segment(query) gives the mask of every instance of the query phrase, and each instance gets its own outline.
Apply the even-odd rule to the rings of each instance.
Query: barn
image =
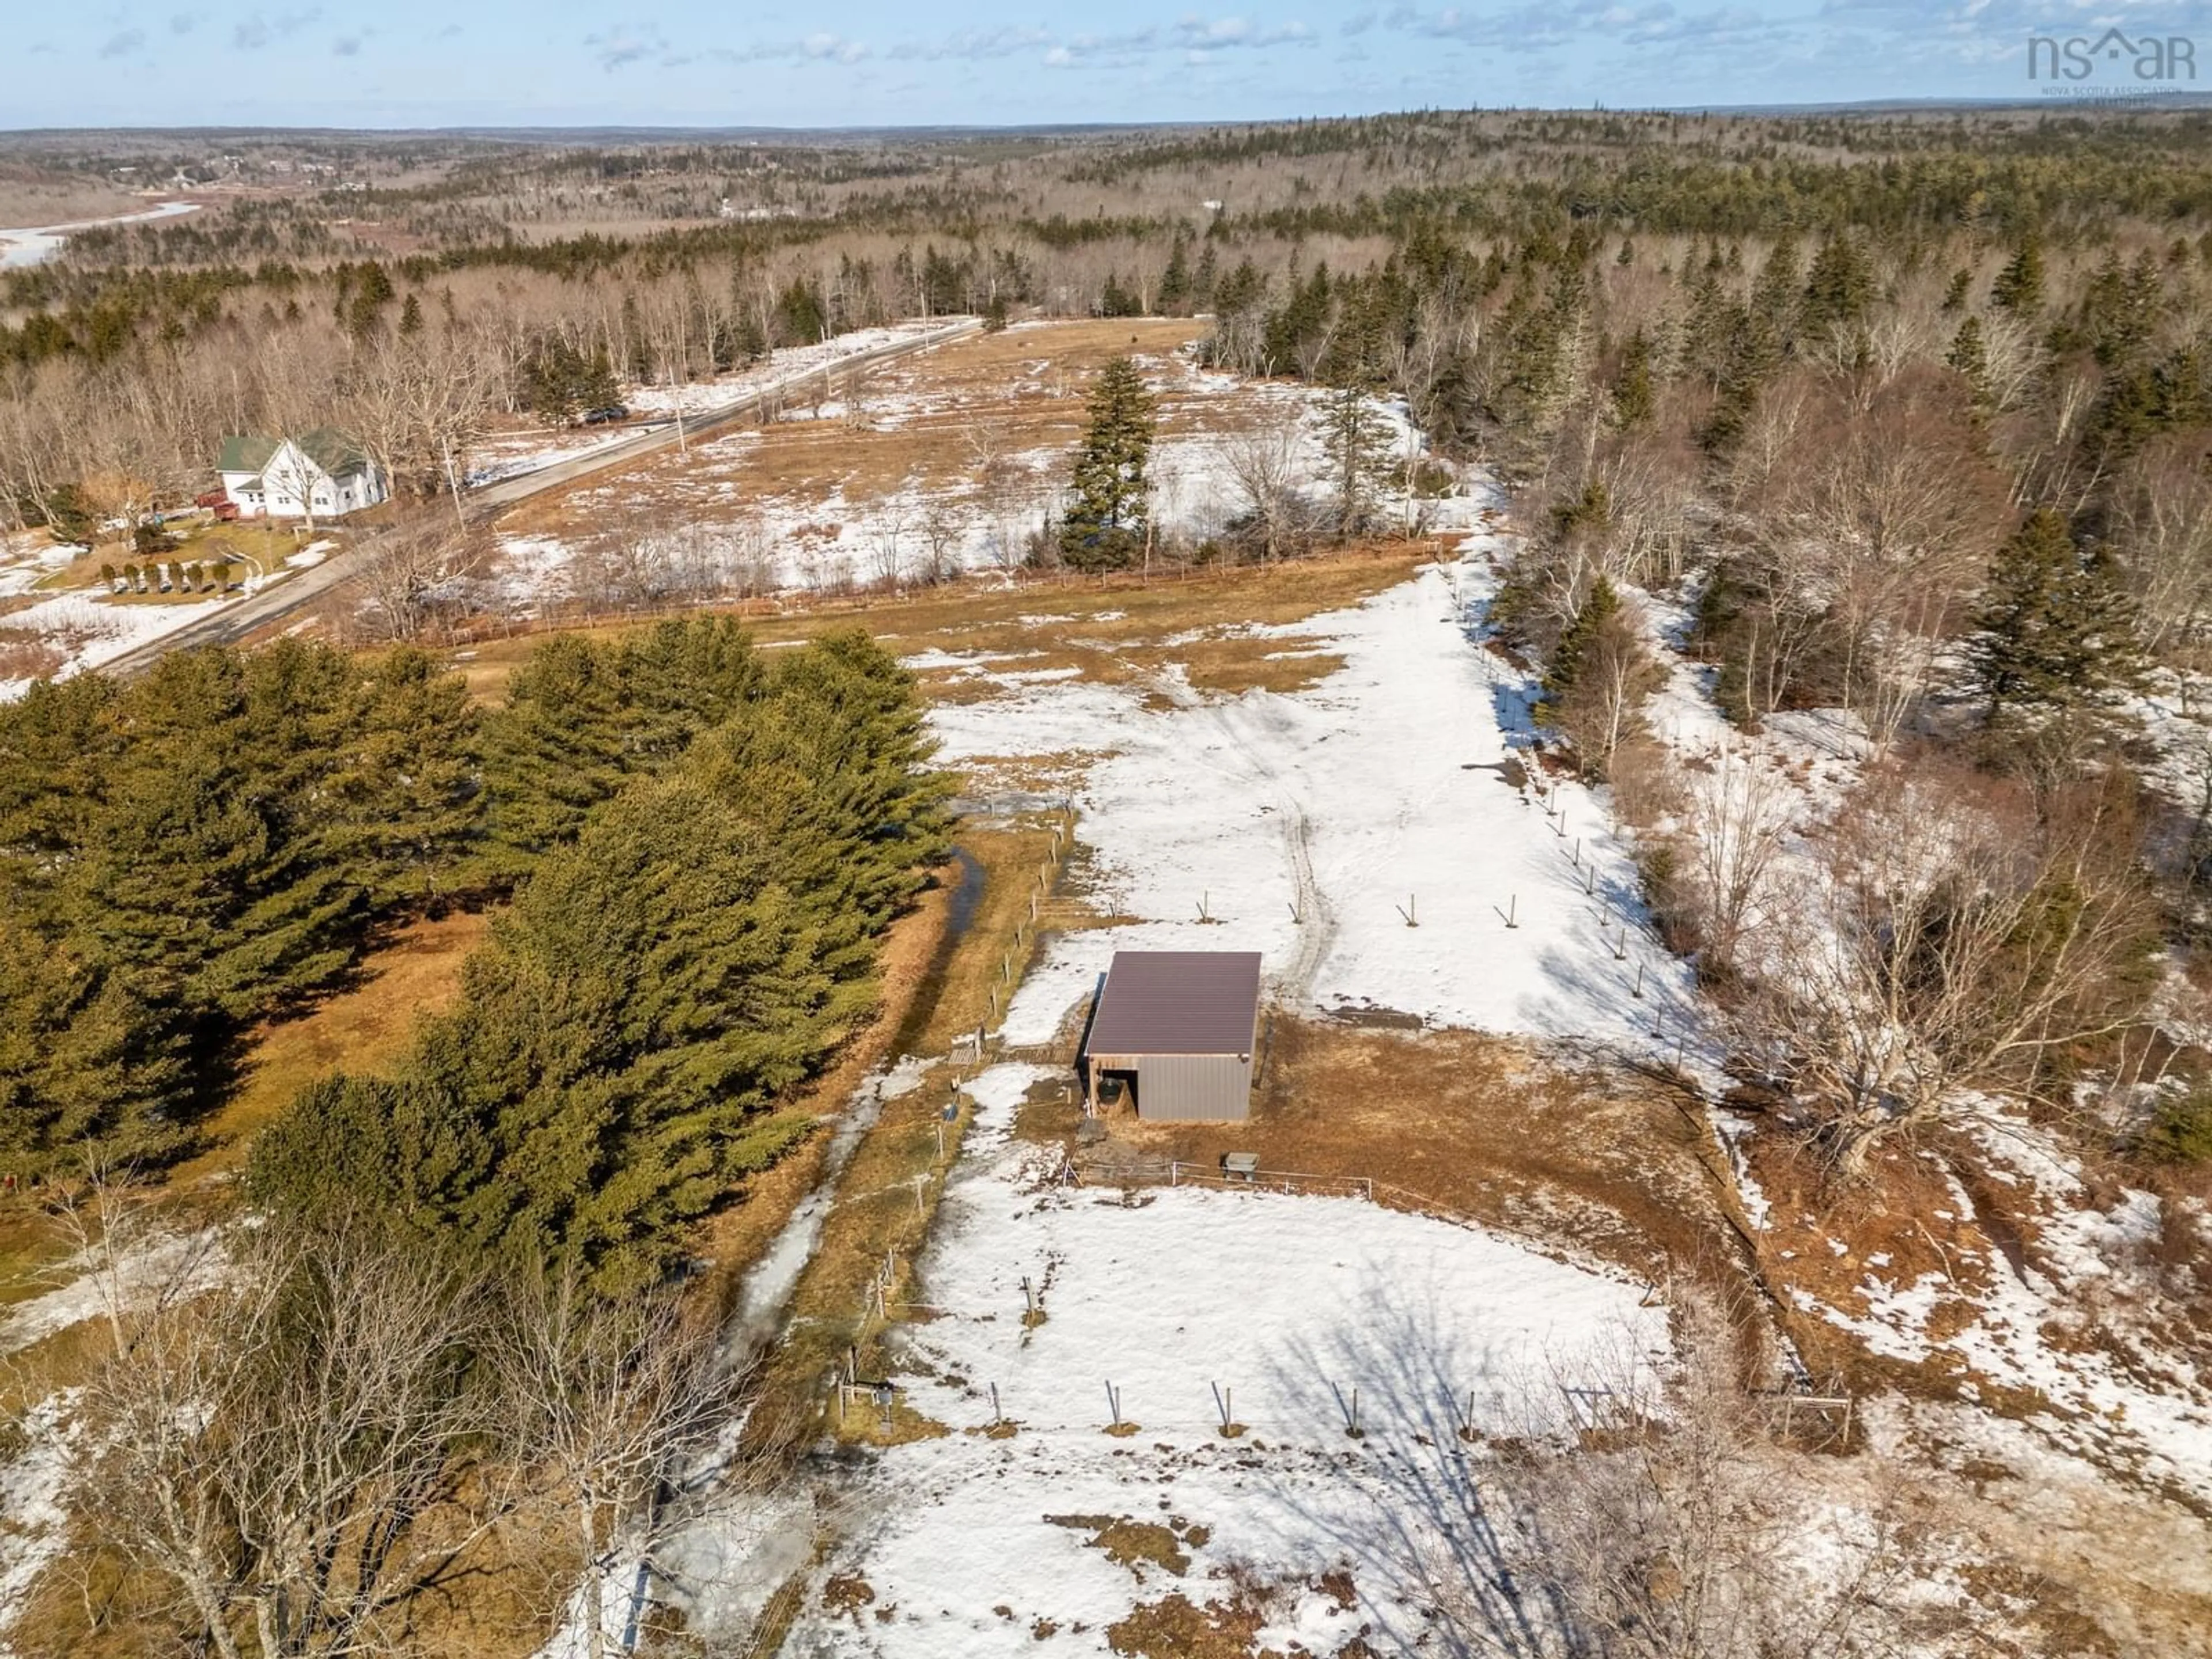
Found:
[[[1140,1118],[1174,1121],[1240,1121],[1247,1118],[1257,1036],[1261,956],[1257,952],[1120,951],[1115,955],[1097,1000],[1079,1058],[1086,1099],[1092,1109],[1117,1094],[1126,1094]]]

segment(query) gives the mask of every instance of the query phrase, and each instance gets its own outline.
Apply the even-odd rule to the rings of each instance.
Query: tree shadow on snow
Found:
[[[1307,1458],[1271,1457],[1261,1475],[1283,1531],[1280,1556],[1310,1561],[1313,1572],[1348,1565],[1367,1612],[1405,1646],[1460,1656],[1531,1659],[1560,1654],[1559,1632],[1570,1626],[1546,1589],[1515,1571],[1545,1547],[1538,1522],[1498,1475],[1520,1437],[1571,1425],[1565,1395],[1588,1358],[1475,1341],[1441,1316],[1437,1285],[1417,1286],[1377,1271],[1359,1312],[1288,1343],[1273,1358],[1269,1382],[1322,1449]]]

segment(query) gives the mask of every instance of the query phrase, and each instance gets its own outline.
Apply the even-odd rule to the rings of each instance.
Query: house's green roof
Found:
[[[352,437],[335,428],[324,427],[299,434],[295,440],[300,449],[325,471],[334,476],[351,467],[365,464],[368,458]],[[263,434],[242,434],[224,437],[220,452],[217,471],[259,473],[276,453],[280,441]]]
[[[277,447],[276,441],[257,434],[228,435],[222,440],[217,470],[222,472],[259,471],[274,453]]]
[[[299,436],[297,442],[302,450],[326,471],[335,475],[350,467],[365,464],[368,459],[366,453],[350,436],[335,428],[319,428]]]

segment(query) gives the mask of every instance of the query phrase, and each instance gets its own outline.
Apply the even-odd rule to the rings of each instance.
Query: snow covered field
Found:
[[[1225,1593],[1231,1568],[1283,1587],[1262,1644],[1329,1652],[1365,1625],[1394,1651],[1421,1630],[1430,1595],[1419,1567],[1447,1553],[1446,1531],[1466,1518],[1468,1467],[1455,1431],[1472,1398],[1476,1427],[1500,1431],[1525,1421],[1523,1403],[1626,1354],[1648,1359],[1667,1342],[1664,1311],[1639,1307],[1640,1287],[1562,1265],[1495,1236],[1348,1200],[1170,1189],[1127,1205],[1118,1194],[1063,1188],[1049,1181],[1055,1155],[1008,1139],[1016,1103],[1041,1069],[1012,1063],[975,1079],[978,1115],[919,1276],[935,1316],[911,1328],[908,1405],[951,1432],[888,1450],[849,1498],[856,1518],[828,1570],[866,1582],[874,1599],[859,1618],[818,1607],[804,1616],[785,1652],[962,1658],[968,1655],[1106,1652],[1106,1627],[1142,1602],[1180,1590],[1201,1601]],[[1182,1566],[1116,1565],[1091,1538],[1113,1518],[1172,1529]],[[1024,1322],[1024,1278],[1042,1287],[1042,1319]],[[1358,1590],[1349,1601],[1313,1582],[1338,1569]],[[1109,1383],[1133,1432],[1110,1434]],[[993,1383],[1014,1434],[994,1437]],[[1224,1401],[1246,1431],[1232,1440],[1218,1433]],[[1361,1438],[1346,1433],[1356,1391]]]
[[[465,482],[471,489],[520,476],[599,451],[644,431],[669,425],[679,412],[687,417],[717,410],[754,393],[786,386],[794,392],[825,372],[834,377],[838,366],[867,352],[946,330],[948,319],[939,317],[855,331],[807,346],[779,349],[761,361],[714,379],[678,385],[637,386],[625,393],[624,404],[637,419],[624,424],[558,430],[536,429],[495,434],[479,442],[472,454]]]
[[[1570,782],[1554,787],[1552,812],[1499,769],[1528,738],[1530,685],[1474,641],[1474,618],[1491,580],[1476,533],[1462,562],[1435,568],[1357,608],[1297,623],[1300,647],[1342,654],[1346,665],[1309,692],[1206,700],[1166,677],[1149,705],[1143,689],[1020,678],[1021,659],[971,664],[978,677],[1006,682],[1006,696],[940,706],[931,716],[948,765],[982,766],[1003,758],[1075,754],[1097,757],[1074,792],[1080,839],[1094,849],[1100,908],[1140,921],[1057,937],[1018,992],[1004,1029],[1015,1044],[1048,1041],[1119,949],[1257,949],[1279,997],[1326,1009],[1388,1008],[1436,1024],[1652,1047],[1655,1014],[1665,1018],[1668,1048],[1686,1024],[1687,972],[1647,933],[1629,850],[1589,791]]]
[[[211,609],[260,589],[270,578],[250,574],[227,596],[155,603],[118,603],[95,590],[64,590],[9,610],[5,601],[31,596],[40,581],[70,566],[82,554],[78,547],[46,544],[42,534],[26,533],[0,544],[0,648],[24,647],[23,656],[41,658],[38,673],[12,677],[0,669],[0,702],[22,697],[37,677],[63,678],[100,666],[143,644],[183,628],[207,615]],[[326,553],[335,544],[326,541],[313,544],[288,563],[314,562],[308,556]]]
[[[201,210],[199,204],[171,201],[143,211],[102,219],[27,228],[0,228],[0,269],[20,269],[40,264],[59,251],[70,234],[108,226],[161,220]]]
[[[835,371],[853,357],[888,346],[924,338],[963,319],[939,316],[906,319],[890,325],[852,331],[812,344],[778,349],[766,358],[712,380],[679,385],[638,386],[627,394],[626,403],[635,414],[671,418],[679,410],[688,416],[719,407],[757,391],[776,386],[796,387],[821,370]]]
[[[226,600],[212,596],[200,602],[119,605],[82,592],[61,593],[0,617],[0,647],[18,642],[51,645],[64,654],[52,677],[60,678],[98,667],[141,645],[189,624]],[[0,702],[22,697],[37,676],[0,679]]]

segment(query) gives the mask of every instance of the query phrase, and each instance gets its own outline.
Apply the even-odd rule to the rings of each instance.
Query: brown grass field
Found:
[[[857,385],[832,369],[820,389],[787,398],[786,414],[833,398],[848,405],[843,417],[771,420],[697,443],[686,454],[666,451],[611,477],[596,477],[519,503],[497,526],[510,533],[571,535],[594,528],[611,510],[641,504],[701,524],[735,519],[756,501],[863,501],[908,485],[941,489],[963,483],[974,468],[971,433],[984,428],[1005,453],[1072,447],[1081,434],[1088,380],[1108,359],[1124,354],[1166,356],[1200,337],[1202,324],[1173,319],[1076,321],[970,337],[930,352],[868,369]],[[1162,433],[1173,434],[1237,421],[1240,399],[1168,398],[1158,409]]]
[[[173,1182],[188,1185],[210,1175],[231,1171],[242,1163],[253,1133],[282,1111],[305,1085],[333,1071],[375,1073],[404,1054],[420,1018],[445,1007],[457,993],[461,964],[490,926],[488,914],[457,911],[438,920],[422,920],[398,930],[369,955],[350,984],[289,1018],[268,1024],[249,1036],[242,1085],[205,1127],[210,1146],[173,1173]]]
[[[1103,578],[1054,577],[999,586],[981,579],[903,594],[788,604],[787,610],[735,605],[757,645],[773,647],[804,641],[839,629],[861,627],[888,649],[902,655],[930,649],[1024,653],[1024,668],[1074,666],[1105,684],[1140,682],[1171,661],[1184,665],[1194,689],[1228,695],[1258,687],[1290,691],[1316,682],[1336,665],[1295,635],[1255,640],[1238,631],[1247,623],[1284,625],[1355,604],[1399,582],[1441,552],[1437,543],[1383,538],[1292,562],[1145,576],[1132,572]],[[512,672],[545,635],[523,633],[455,651],[451,661],[478,700],[495,700]],[[969,695],[951,670],[922,673],[923,690],[934,701],[958,701]],[[623,622],[556,631],[615,638],[652,624]],[[1165,640],[1203,629],[1206,636],[1170,647]]]

